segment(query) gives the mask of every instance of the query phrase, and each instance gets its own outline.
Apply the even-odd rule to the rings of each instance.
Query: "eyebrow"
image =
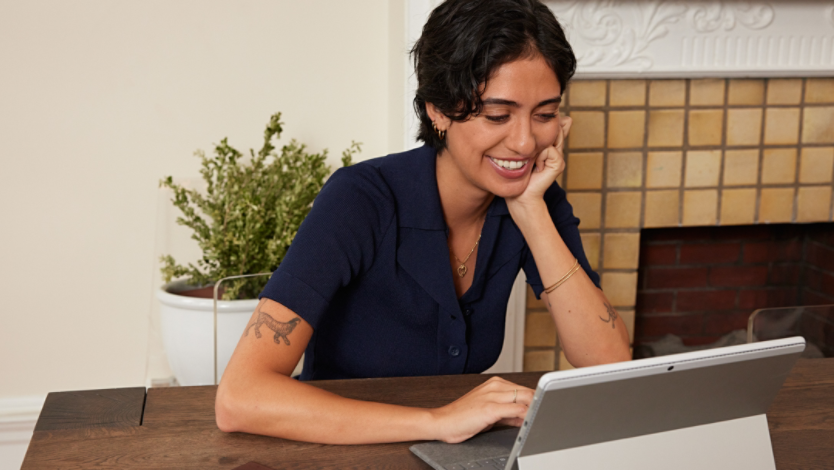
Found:
[[[518,108],[520,104],[514,101],[498,98],[487,98],[481,102],[485,105],[503,105],[510,106]],[[561,96],[549,99],[548,99],[541,102],[536,105],[536,108],[551,104],[559,104],[562,100]]]

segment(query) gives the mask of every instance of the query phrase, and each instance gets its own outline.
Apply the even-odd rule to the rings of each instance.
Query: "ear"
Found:
[[[426,110],[429,117],[435,124],[438,130],[443,131],[448,130],[451,125],[451,119],[440,111],[437,107],[431,103],[426,102]]]

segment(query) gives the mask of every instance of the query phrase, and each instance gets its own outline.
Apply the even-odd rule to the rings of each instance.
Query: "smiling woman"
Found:
[[[534,164],[534,158],[561,138],[561,133],[570,126],[570,117],[560,118],[558,113],[561,100],[561,88],[555,74],[540,54],[506,63],[496,70],[483,90],[482,112],[463,121],[454,121],[431,103],[426,104],[427,114],[439,129],[448,131],[447,145],[440,152],[441,157],[448,154],[450,158],[438,160],[439,172],[454,172],[456,167],[480,190],[505,198],[518,196],[527,188]]]
[[[418,138],[427,144],[415,150],[371,160],[337,171],[324,187],[281,264],[265,288],[251,322],[256,335],[243,335],[220,383],[216,403],[217,424],[223,431],[242,431],[313,442],[348,444],[437,439],[457,443],[497,424],[521,425],[534,391],[498,378],[492,378],[449,405],[428,410],[349,400],[303,383],[313,379],[479,373],[492,365],[502,350],[505,311],[514,279],[522,268],[537,296],[545,295],[569,362],[578,366],[629,360],[627,333],[621,319],[605,298],[583,252],[576,219],[562,189],[554,182],[564,168],[562,147],[570,128],[570,118],[558,115],[561,97],[576,63],[561,28],[549,9],[536,0],[447,0],[432,13],[413,52],[419,84],[414,106],[422,122]],[[287,377],[306,349],[305,362],[300,382]],[[261,323],[271,327],[276,337],[256,334]]]

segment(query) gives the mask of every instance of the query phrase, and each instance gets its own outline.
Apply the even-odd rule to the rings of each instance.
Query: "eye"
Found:
[[[499,123],[507,121],[509,117],[509,115],[500,115],[498,116],[488,115],[483,116],[488,120],[492,122],[496,122]]]
[[[557,117],[557,113],[544,113],[540,114],[535,115],[541,120],[546,122],[556,118]]]

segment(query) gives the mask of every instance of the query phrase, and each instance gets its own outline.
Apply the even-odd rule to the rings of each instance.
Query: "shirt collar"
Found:
[[[425,145],[418,148],[391,156],[390,164],[383,164],[380,168],[396,197],[398,208],[398,226],[426,230],[446,230],[446,224],[444,219],[438,191],[436,175],[436,151],[431,147]],[[487,217],[510,215],[504,198],[495,196],[487,212]]]

